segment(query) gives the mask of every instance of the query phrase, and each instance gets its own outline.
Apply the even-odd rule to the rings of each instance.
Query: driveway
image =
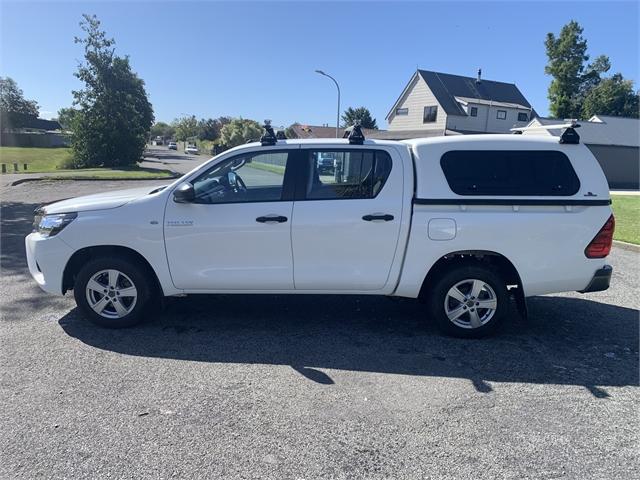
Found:
[[[638,368],[639,254],[614,248],[611,261],[615,269],[612,289],[591,295],[571,293],[529,299],[530,319],[520,320],[515,313],[500,336],[483,340],[461,340],[439,336],[418,302],[375,297],[220,295],[172,299],[142,327],[117,331],[99,329],[81,319],[70,297],[47,296],[28,277],[22,241],[31,228],[33,207],[42,202],[102,190],[132,187],[130,182],[55,182],[4,188],[2,214],[2,319],[0,323],[1,478],[391,478],[636,478],[638,469],[638,412],[640,407]]]
[[[166,147],[162,146],[152,146],[147,148],[144,159],[139,165],[145,168],[155,168],[171,170],[180,173],[186,173],[213,157],[205,152],[198,155],[187,155],[182,150],[178,151],[170,150]]]

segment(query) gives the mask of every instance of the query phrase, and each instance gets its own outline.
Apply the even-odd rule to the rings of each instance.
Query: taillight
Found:
[[[612,214],[607,221],[597,234],[585,249],[585,255],[589,258],[603,258],[610,254],[615,226],[615,219]]]

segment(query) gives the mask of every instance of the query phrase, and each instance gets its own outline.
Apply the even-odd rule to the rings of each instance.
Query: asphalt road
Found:
[[[144,161],[140,164],[142,167],[166,169],[183,174],[188,172],[213,157],[207,153],[202,153],[198,155],[188,155],[181,151],[170,150],[166,147],[162,146],[150,146],[145,152],[145,156]]]
[[[498,337],[477,341],[441,337],[425,318],[421,305],[413,301],[365,297],[311,296],[205,296],[173,300],[142,327],[117,331],[101,330],[81,320],[71,298],[44,295],[28,277],[22,241],[30,229],[33,208],[40,202],[98,191],[132,186],[132,182],[54,182],[22,185],[3,189],[2,221],[0,355],[0,478],[271,478],[275,479],[420,478],[639,478],[638,300],[639,254],[615,248],[610,259],[615,269],[612,289],[587,296],[573,293],[529,299],[530,317],[526,322],[515,315]]]

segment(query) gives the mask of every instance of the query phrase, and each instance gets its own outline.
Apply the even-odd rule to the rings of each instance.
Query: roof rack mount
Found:
[[[343,136],[343,138],[348,138],[350,144],[362,145],[364,143],[365,137],[362,131],[361,125],[358,121],[357,123],[345,129]]]
[[[277,138],[272,126],[271,125],[271,120],[265,120],[263,125],[264,131],[263,135],[261,136],[260,141],[262,146],[274,146],[277,142]]]
[[[515,134],[522,134],[526,131],[540,131],[557,130],[561,129],[563,130],[558,143],[565,144],[580,144],[580,137],[575,129],[580,127],[576,120],[571,120],[561,124],[538,125],[521,127],[516,127],[509,129]]]
[[[275,146],[278,140],[287,140],[286,132],[283,130],[279,130],[275,133],[271,124],[271,120],[266,119],[263,126],[264,132],[260,139],[261,145],[264,146]],[[248,143],[252,142],[254,140],[250,140]]]

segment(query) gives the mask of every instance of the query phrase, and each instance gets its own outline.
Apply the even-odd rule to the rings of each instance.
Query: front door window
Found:
[[[231,158],[216,165],[195,179],[193,183],[196,198],[195,203],[208,204],[278,201],[282,199],[285,172],[289,154],[288,152],[273,152],[257,153],[252,153]]]

